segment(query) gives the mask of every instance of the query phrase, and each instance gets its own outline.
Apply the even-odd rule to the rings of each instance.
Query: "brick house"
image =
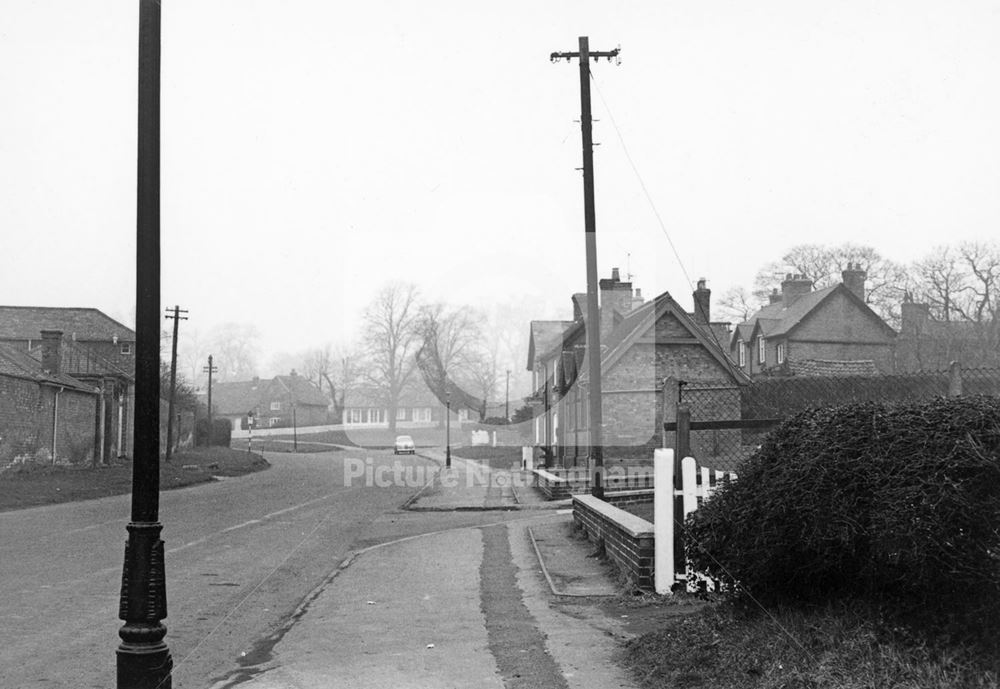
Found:
[[[730,357],[743,372],[753,377],[772,375],[828,375],[830,371],[843,368],[890,373],[894,370],[894,348],[896,332],[864,302],[866,272],[857,265],[850,264],[842,273],[842,282],[814,291],[812,281],[800,275],[787,274],[779,292],[775,287],[767,304],[734,329],[729,341]]]
[[[61,372],[61,336],[57,331],[43,331],[40,335],[41,360],[10,344],[0,343],[0,468],[20,458],[42,459],[56,463],[91,463],[100,453],[99,389]]]
[[[40,360],[42,356],[42,330],[61,332],[60,372],[101,390],[98,410],[102,418],[98,425],[98,457],[105,462],[115,457],[131,455],[134,400],[135,331],[94,308],[0,306],[0,342],[18,350],[31,353],[33,357]]]
[[[731,362],[720,343],[728,341],[728,324],[710,320],[710,292],[702,279],[694,293],[694,312],[688,313],[666,291],[648,302],[613,270],[611,278],[600,280],[599,322],[601,341],[603,440],[606,457],[651,456],[651,450],[664,442],[662,427],[664,415],[671,416],[677,401],[665,392],[665,382],[671,379],[711,386],[734,388],[749,381]],[[589,455],[588,353],[586,349],[586,294],[573,295],[574,317],[572,321],[533,321],[530,332],[528,367],[532,372],[537,405],[535,443],[550,449],[557,465],[567,467],[584,463]],[[722,406],[718,413],[739,419],[738,395],[733,409]]]
[[[255,378],[249,381],[222,382],[213,384],[213,413],[216,418],[228,418],[234,430],[247,429],[249,415],[253,414],[255,428],[306,426],[330,424],[330,401],[314,383],[292,370],[290,374],[269,379]],[[207,402],[207,393],[200,398]]]

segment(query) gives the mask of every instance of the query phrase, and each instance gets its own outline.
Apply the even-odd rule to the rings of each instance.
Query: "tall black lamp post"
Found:
[[[167,617],[165,583],[164,544],[160,537],[162,526],[158,520],[159,490],[160,199],[160,0],[139,0],[137,197],[136,348],[134,427],[131,516],[125,549],[119,610],[119,618],[125,622],[119,630],[121,642],[117,650],[116,673],[118,689],[170,689],[173,662],[164,638],[167,630],[161,621]]]
[[[451,466],[450,429],[450,391],[446,393],[446,467],[450,468]]]

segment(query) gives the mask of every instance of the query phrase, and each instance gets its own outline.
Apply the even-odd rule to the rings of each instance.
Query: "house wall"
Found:
[[[818,309],[805,318],[791,334],[787,347],[787,357],[792,360],[814,359],[837,360],[873,360],[880,371],[889,373],[893,370],[892,338],[878,322],[845,295],[837,293],[833,295]],[[768,357],[774,357],[773,343],[769,343]]]
[[[22,456],[52,459],[53,408],[57,389],[19,378],[0,376],[0,465]],[[59,395],[59,409],[56,432],[55,459],[60,462],[85,463],[92,461],[94,452],[97,396],[72,390],[63,390]]]

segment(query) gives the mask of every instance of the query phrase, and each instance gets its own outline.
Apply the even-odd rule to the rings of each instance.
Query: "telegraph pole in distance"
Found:
[[[174,320],[173,330],[172,349],[170,375],[170,386],[168,410],[168,418],[167,433],[165,455],[165,461],[170,463],[172,447],[172,426],[175,403],[176,379],[176,370],[178,327],[180,320],[187,320],[186,316],[180,316],[181,313],[189,313],[176,305],[172,309],[168,308],[165,318]],[[178,436],[180,433],[180,423],[178,419]],[[172,311],[173,315],[169,315]]]
[[[209,428],[208,433],[208,445],[212,447],[213,433],[213,422],[212,399],[212,389],[213,373],[218,371],[218,368],[213,365],[213,356],[209,354],[208,361],[208,365],[203,368],[203,372],[208,372],[208,424]]]
[[[583,168],[587,287],[588,301],[586,331],[589,366],[590,389],[589,400],[590,452],[593,463],[592,476],[592,494],[599,498],[604,498],[603,473],[603,457],[601,361],[599,322],[597,270],[592,127],[590,91],[590,59],[617,58],[620,49],[605,52],[590,51],[588,36],[579,37],[579,52],[553,52],[550,56],[550,61],[579,59],[580,67],[582,145],[583,151]]]
[[[124,559],[118,617],[125,622],[118,632],[121,640],[116,657],[116,684],[118,689],[171,689],[172,659],[164,638],[167,630],[162,621],[167,615],[165,583],[164,544],[159,537],[163,526],[158,522],[159,490],[160,262],[160,0],[139,0],[137,165],[136,324],[135,410],[132,477],[131,513]]]

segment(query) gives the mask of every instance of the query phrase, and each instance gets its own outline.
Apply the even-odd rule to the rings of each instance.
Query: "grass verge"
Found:
[[[464,446],[452,448],[452,454],[458,457],[480,461],[492,468],[505,469],[520,468],[522,459],[522,452],[521,447],[503,446]]]
[[[643,688],[668,687],[675,689],[706,687],[722,689],[855,689],[885,687],[940,689],[962,687],[981,689],[998,687],[996,662],[969,648],[933,648],[876,625],[870,612],[845,606],[808,609],[781,609],[749,613],[725,602],[708,605],[695,614],[664,621],[660,628],[628,642],[623,658]]]
[[[278,439],[268,437],[253,440],[253,451],[267,453],[304,453],[341,452],[342,448],[324,444],[312,443],[300,440],[295,444],[292,439]],[[230,442],[233,449],[246,452],[248,443],[246,439],[234,439]]]
[[[6,511],[131,493],[132,462],[125,463],[96,467],[76,467],[29,464],[13,467],[0,474],[0,511]],[[260,455],[219,447],[187,450],[174,455],[170,463],[160,462],[160,490],[182,487],[215,480],[213,476],[237,476],[261,470],[270,466]]]

